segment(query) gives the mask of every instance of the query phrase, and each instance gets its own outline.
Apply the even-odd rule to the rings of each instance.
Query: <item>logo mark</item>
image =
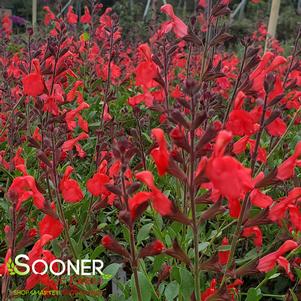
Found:
[[[6,264],[7,268],[8,271],[11,276],[16,275],[23,276],[24,274],[23,272],[19,271],[15,264],[14,263],[10,257]]]

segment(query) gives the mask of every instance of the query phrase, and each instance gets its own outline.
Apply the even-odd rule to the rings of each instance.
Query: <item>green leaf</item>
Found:
[[[58,241],[57,240],[53,240],[52,243],[52,248],[55,256],[58,257],[60,256],[61,250],[58,244]]]
[[[107,266],[107,267],[103,269],[103,273],[107,275],[111,275],[111,278],[115,277],[115,276],[122,265],[122,264],[117,263],[113,263]]]
[[[151,223],[147,224],[146,224],[142,226],[138,233],[137,238],[137,243],[140,244],[141,242],[149,237],[149,234],[153,226],[153,224]]]
[[[105,249],[104,248],[102,245],[99,245],[99,247],[98,245],[92,253],[90,257],[92,259],[96,259],[99,255],[103,253]]]
[[[261,291],[260,289],[252,288],[251,287],[248,291],[246,300],[244,301],[257,301],[261,300],[262,296]]]
[[[201,252],[205,250],[209,245],[209,242],[203,242],[199,244],[198,247],[199,252]]]
[[[280,273],[276,273],[268,277],[269,281],[271,279],[274,279],[281,275]]]
[[[151,300],[152,292],[152,288],[143,273],[139,272],[138,271],[138,276],[140,289],[143,301],[149,301]],[[133,274],[131,278],[131,282],[132,300],[134,301],[138,301],[137,292],[134,279],[134,275]]]
[[[71,238],[71,242],[75,251],[77,257],[80,258],[81,256],[82,247],[82,243],[78,244],[71,236],[70,240]]]
[[[105,288],[110,280],[115,277],[118,271],[122,265],[117,263],[113,263],[104,268],[102,272],[103,272],[101,276],[103,281],[100,288],[101,289]]]
[[[166,286],[165,291],[164,293],[167,301],[171,301],[175,299],[178,295],[179,293],[179,285],[176,281],[172,281]]]
[[[182,295],[184,300],[189,300],[192,293],[194,289],[194,283],[192,274],[187,270],[182,268],[179,268],[180,275],[181,279],[180,288],[180,292]]]

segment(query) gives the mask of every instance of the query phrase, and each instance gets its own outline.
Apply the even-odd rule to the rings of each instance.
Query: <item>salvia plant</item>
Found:
[[[57,14],[46,7],[43,25],[28,29],[25,35],[12,35],[10,18],[3,17],[0,45],[0,111],[1,227],[0,253],[3,259],[0,267],[2,300],[42,300],[42,295],[14,296],[15,290],[41,289],[45,292],[62,289],[64,275],[56,276],[43,272],[44,265],[34,267],[40,272],[20,276],[15,271],[14,259],[20,254],[27,254],[29,266],[35,261],[72,260],[101,258],[104,262],[104,275],[100,282],[66,283],[75,295],[50,297],[54,300],[160,300],[203,301],[226,300],[300,300],[301,187],[299,175],[301,164],[301,137],[299,133],[301,99],[300,30],[296,32],[296,39],[290,55],[285,57],[279,41],[271,39],[265,50],[266,28],[262,24],[257,31],[239,42],[240,55],[228,51],[225,45],[234,38],[227,32],[230,0],[201,0],[193,17],[181,21],[170,4],[161,6],[162,22],[151,27],[149,41],[129,43],[122,33],[118,17],[110,7],[104,10],[101,4],[93,0],[85,7],[83,16],[77,16],[70,5],[63,14]],[[89,296],[88,291],[102,292],[98,297]],[[76,296],[80,289],[88,293]]]

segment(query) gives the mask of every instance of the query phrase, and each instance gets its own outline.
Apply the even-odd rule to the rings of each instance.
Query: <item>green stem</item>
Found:
[[[86,230],[88,225],[90,214],[94,199],[93,196],[91,199],[90,197],[89,203],[88,210],[87,208],[87,213],[85,219],[79,239],[79,244],[81,244]]]

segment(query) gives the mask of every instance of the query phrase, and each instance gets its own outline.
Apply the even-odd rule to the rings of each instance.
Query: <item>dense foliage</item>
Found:
[[[123,35],[118,16],[111,8],[105,8],[94,0],[79,18],[70,5],[64,15],[57,15],[46,5],[43,25],[27,29],[25,36],[11,34],[11,18],[3,17],[0,46],[0,146],[0,180],[1,186],[0,213],[0,267],[2,300],[110,300],[185,300],[202,301],[227,300],[299,300],[301,296],[298,285],[301,279],[300,263],[301,199],[300,171],[301,139],[299,132],[301,101],[300,30],[296,32],[291,54],[286,57],[279,41],[271,39],[264,50],[267,34],[265,24],[260,24],[256,31],[235,40],[239,54],[226,50],[225,45],[234,38],[227,32],[230,9],[228,0],[207,1],[199,0],[196,16],[183,20],[176,15],[172,5],[167,4],[160,7],[160,22],[153,22],[147,30],[150,37],[145,43]],[[37,259],[46,261],[102,258],[105,264],[101,279],[96,275],[77,281],[64,275],[44,274],[42,265],[32,266]],[[32,272],[25,277],[14,273],[14,260],[18,254],[27,254]],[[46,297],[39,295],[16,295],[16,291],[42,289]],[[53,291],[62,292],[68,286],[68,295],[51,297]],[[251,5],[260,5],[259,0],[252,0]]]

